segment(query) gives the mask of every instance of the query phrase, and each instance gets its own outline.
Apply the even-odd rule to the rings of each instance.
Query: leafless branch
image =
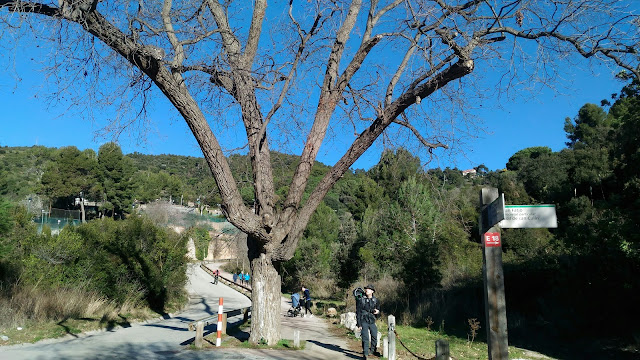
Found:
[[[437,148],[441,148],[448,149],[449,146],[440,142],[433,143],[426,140],[414,126],[410,124],[406,114],[403,113],[401,114],[402,120],[396,118],[393,122],[409,129],[424,146],[432,150]]]

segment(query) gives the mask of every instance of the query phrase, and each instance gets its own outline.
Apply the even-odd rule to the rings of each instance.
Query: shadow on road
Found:
[[[313,344],[325,349],[339,353],[341,353],[350,358],[356,359],[360,359],[362,358],[362,354],[360,352],[356,352],[348,349],[343,349],[342,347],[332,344],[328,344],[313,340],[308,340],[306,341]]]

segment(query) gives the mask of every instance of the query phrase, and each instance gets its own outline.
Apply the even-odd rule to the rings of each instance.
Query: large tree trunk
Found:
[[[280,275],[267,255],[263,253],[251,260],[252,277],[252,301],[250,342],[255,344],[265,341],[269,345],[274,345],[279,342],[281,333],[280,319],[281,313],[281,279]]]

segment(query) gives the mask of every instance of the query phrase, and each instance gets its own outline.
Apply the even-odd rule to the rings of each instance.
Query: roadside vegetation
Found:
[[[0,222],[2,226],[2,236],[0,244],[0,334],[10,338],[2,343],[32,341],[99,328],[110,328],[136,320],[146,319],[179,308],[185,301],[184,285],[186,280],[186,239],[169,230],[156,226],[146,218],[134,216],[122,221],[115,221],[111,219],[95,220],[75,227],[67,226],[58,235],[52,235],[46,228],[39,234],[24,208],[0,200]]]
[[[435,344],[437,340],[444,340],[448,342],[451,356],[456,359],[461,360],[482,360],[487,359],[487,346],[486,342],[471,341],[471,334],[468,339],[447,335],[444,329],[441,331],[424,328],[418,328],[410,326],[396,326],[396,332],[398,336],[396,339],[396,349],[398,358],[405,359],[416,359],[416,355],[428,359],[435,357]],[[530,359],[537,359],[538,357],[529,355],[525,356],[527,352],[514,346],[509,346],[509,357],[513,359],[523,358]],[[386,336],[386,324],[382,323],[378,326]],[[539,355],[541,359],[545,357]]]

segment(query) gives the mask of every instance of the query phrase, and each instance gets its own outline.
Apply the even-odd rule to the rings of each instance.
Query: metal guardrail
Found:
[[[211,315],[201,319],[192,322],[188,324],[189,331],[195,331],[198,322],[202,322],[206,326],[212,324],[216,324],[218,321],[218,316],[217,314]],[[242,314],[244,314],[243,323],[247,321],[252,307],[245,307],[247,308],[242,308],[230,311],[223,312],[227,318]]]
[[[251,289],[243,285],[238,284],[227,278],[219,274],[218,278],[223,281],[232,288],[237,287],[236,291],[237,290],[244,295],[250,298]],[[204,326],[211,325],[209,324],[217,323],[218,319],[218,315],[214,314],[201,319],[196,320],[188,324],[189,331],[195,331],[198,322],[203,322]],[[243,322],[247,321],[251,310],[251,306],[247,307],[224,312],[227,318],[239,315],[244,314]],[[205,265],[201,263],[200,267],[211,276],[215,277],[214,271]]]
[[[241,293],[249,298],[251,298],[251,294],[252,290],[251,288],[238,283],[233,281],[230,279],[221,275],[220,274],[219,279],[225,282],[225,284]],[[205,265],[201,263],[200,267],[206,272],[212,276],[215,277],[215,275],[214,271]]]

